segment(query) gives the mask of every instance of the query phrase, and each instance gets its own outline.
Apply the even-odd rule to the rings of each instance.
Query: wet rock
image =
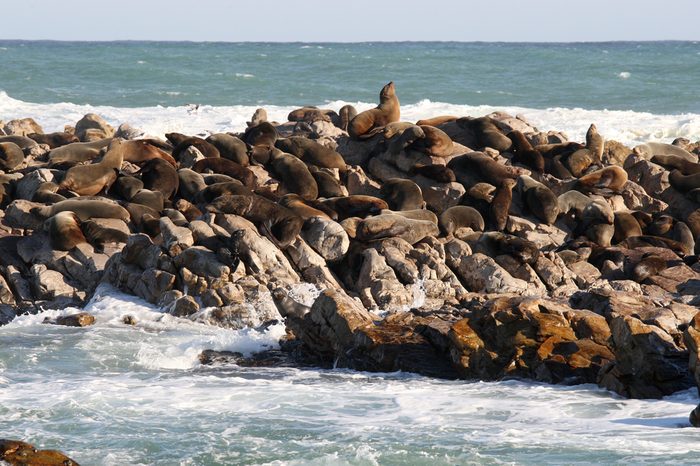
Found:
[[[88,113],[75,124],[75,135],[82,141],[92,140],[112,137],[115,133],[114,128],[107,123],[102,117],[93,113]]]
[[[191,296],[184,296],[174,301],[169,309],[169,313],[175,316],[180,317],[187,317],[192,315],[199,311],[199,305],[195,299]]]
[[[43,134],[44,132],[41,126],[32,118],[25,118],[19,119],[12,120],[4,124],[3,129],[6,135],[25,136],[35,133]]]
[[[368,249],[363,252],[363,261],[356,287],[366,308],[377,308],[388,311],[401,310],[413,302],[412,292],[399,282],[392,268],[388,266],[385,259],[374,249]]]
[[[80,313],[63,316],[56,318],[55,321],[49,322],[57,325],[75,327],[84,327],[92,325],[95,323],[95,317],[87,312],[80,312]]]
[[[301,235],[304,240],[310,246],[327,261],[332,262],[340,260],[347,253],[350,243],[347,233],[340,224],[334,221],[318,217],[314,217],[306,221],[302,230]]]
[[[527,282],[513,277],[507,271],[497,264],[495,260],[481,253],[476,253],[457,260],[451,260],[448,255],[448,264],[460,279],[467,289],[471,291],[485,293],[517,293],[519,294],[528,292],[528,286]]]
[[[38,450],[33,445],[24,442],[4,439],[0,439],[0,460],[14,466],[79,466],[78,463],[68,457],[64,454],[56,450]]]
[[[30,275],[31,279],[30,284],[34,295],[37,299],[46,300],[55,300],[61,298],[69,300],[79,300],[85,297],[85,292],[82,293],[77,289],[60,273],[54,270],[50,270],[44,265],[36,264],[31,267]]]
[[[194,238],[191,230],[185,227],[177,226],[173,223],[171,219],[167,217],[161,217],[160,222],[160,229],[163,240],[163,246],[170,256],[176,256],[194,244]]]

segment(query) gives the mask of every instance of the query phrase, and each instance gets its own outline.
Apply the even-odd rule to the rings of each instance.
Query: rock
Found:
[[[69,300],[79,300],[78,291],[62,274],[56,271],[50,270],[44,265],[36,264],[31,267],[31,280],[30,284],[32,288],[34,296],[38,299],[45,300],[55,300],[61,298]],[[86,297],[83,292],[82,298]]]
[[[387,311],[403,310],[413,302],[413,293],[399,282],[392,268],[388,266],[384,258],[374,249],[367,249],[362,253],[363,259],[362,266],[355,287],[359,293],[363,303],[368,308],[377,308]]]
[[[160,222],[160,229],[163,240],[163,246],[170,256],[176,256],[189,247],[194,245],[194,238],[191,230],[185,227],[176,226],[169,217],[161,217]]]
[[[76,462],[57,450],[38,450],[31,444],[14,440],[0,439],[0,460],[14,466],[80,466]]]
[[[63,316],[56,318],[54,322],[51,322],[57,325],[75,327],[84,327],[92,325],[95,323],[95,317],[87,312],[80,312],[80,313]]]
[[[329,270],[323,257],[314,251],[304,240],[297,238],[286,249],[288,256],[301,274],[304,281],[317,285],[321,288],[340,288],[340,285],[331,271]]]
[[[694,427],[700,427],[700,404],[690,413],[689,420],[690,424]]]
[[[471,291],[485,293],[516,293],[520,294],[528,292],[528,284],[524,281],[513,277],[505,270],[496,263],[492,258],[480,253],[476,253],[462,258],[459,260],[451,260],[449,254],[447,263],[460,279],[467,289]]]
[[[128,123],[122,123],[117,129],[114,135],[116,137],[125,139],[130,140],[137,139],[145,136],[145,132],[141,129],[135,128]]]
[[[29,230],[36,230],[40,228],[43,223],[44,219],[36,214],[32,213],[32,209],[43,206],[43,204],[33,202],[21,199],[17,199],[12,201],[5,210],[4,222],[11,227]]]
[[[204,159],[206,157],[195,146],[191,145],[184,150],[180,154],[179,158],[180,168],[192,168],[196,162]]]
[[[27,136],[34,133],[43,134],[44,132],[41,126],[32,118],[25,118],[21,119],[12,120],[6,123],[3,128],[6,135]]]
[[[161,296],[166,292],[172,289],[175,283],[175,275],[155,268],[151,268],[144,271],[139,277],[137,282],[132,285],[131,292],[152,303],[157,303]]]
[[[199,305],[196,301],[192,296],[184,296],[174,301],[169,309],[169,313],[175,316],[180,317],[187,317],[192,315],[199,311]]]
[[[367,176],[361,167],[357,166],[349,169],[346,174],[346,183],[345,183],[349,195],[368,195],[376,197],[379,197],[381,185]]]
[[[450,207],[457,205],[464,195],[466,191],[463,185],[457,182],[441,183],[419,175],[412,178],[415,183],[421,188],[423,198],[430,209],[436,212],[442,212]]]
[[[115,132],[113,128],[101,117],[93,113],[88,113],[75,124],[75,134],[82,142],[97,137],[98,139],[103,138],[108,138],[113,136]],[[91,133],[89,130],[98,130]]]
[[[15,199],[23,199],[31,201],[35,193],[41,184],[48,182],[57,182],[57,176],[61,173],[57,170],[41,168],[39,169],[33,170],[25,175],[16,183],[15,194]]]
[[[347,252],[350,244],[349,238],[344,228],[337,222],[319,217],[314,217],[307,220],[302,228],[301,235],[304,240],[310,246],[327,261],[334,262],[343,258]]]

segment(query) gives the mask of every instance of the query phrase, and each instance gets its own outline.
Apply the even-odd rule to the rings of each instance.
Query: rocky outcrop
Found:
[[[15,466],[78,466],[78,463],[59,451],[55,450],[39,450],[29,443],[14,440],[0,439],[0,460],[10,465]]]

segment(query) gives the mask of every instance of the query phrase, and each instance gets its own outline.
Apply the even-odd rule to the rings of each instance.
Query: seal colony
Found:
[[[255,327],[263,331],[271,321],[283,319],[289,332],[280,345],[287,361],[379,371],[409,371],[437,377],[490,380],[514,377],[557,383],[594,383],[628,397],[657,398],[700,383],[700,262],[700,168],[697,145],[681,139],[669,144],[650,141],[632,149],[607,140],[592,123],[584,141],[569,141],[563,133],[539,130],[523,118],[498,112],[488,115],[439,115],[413,123],[400,120],[399,88],[392,81],[382,88],[377,108],[358,113],[351,105],[336,111],[306,106],[290,113],[287,122],[269,121],[263,108],[256,111],[244,132],[149,137],[125,124],[116,130],[97,115],[89,114],[64,132],[44,134],[31,118],[10,121],[11,134],[0,135],[0,189],[3,211],[0,227],[0,320],[7,322],[20,313],[85,302],[100,281],[140,297],[178,317],[235,328]],[[320,292],[311,307],[295,300],[294,286],[312,283]],[[252,363],[238,355],[206,351],[201,362]]]

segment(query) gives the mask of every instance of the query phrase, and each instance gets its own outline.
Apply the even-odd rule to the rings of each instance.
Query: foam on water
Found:
[[[477,106],[461,105],[423,100],[415,104],[402,105],[402,120],[415,121],[440,115],[479,116],[496,111],[504,111],[514,115],[520,114],[542,131],[563,131],[571,140],[584,141],[586,131],[591,123],[595,123],[600,133],[608,139],[616,140],[630,146],[653,140],[667,142],[679,137],[684,137],[694,141],[700,139],[700,115],[691,113],[665,115],[631,111],[587,110],[579,108],[555,108],[539,109],[503,106],[499,107],[482,105]],[[161,137],[166,133],[175,131],[190,134],[205,134],[224,131],[242,131],[257,107],[244,105],[224,106],[195,105],[166,107],[161,106],[133,108],[84,105],[70,103],[44,104],[31,103],[15,99],[0,90],[0,120],[9,120],[14,118],[33,117],[47,131],[62,131],[65,125],[73,125],[86,113],[97,113],[114,125],[127,122],[149,134]],[[376,103],[336,101],[318,102],[319,106],[336,110],[349,103],[361,111],[372,108]],[[299,107],[265,105],[270,120],[285,121],[289,111]],[[246,79],[250,76],[239,74]]]

